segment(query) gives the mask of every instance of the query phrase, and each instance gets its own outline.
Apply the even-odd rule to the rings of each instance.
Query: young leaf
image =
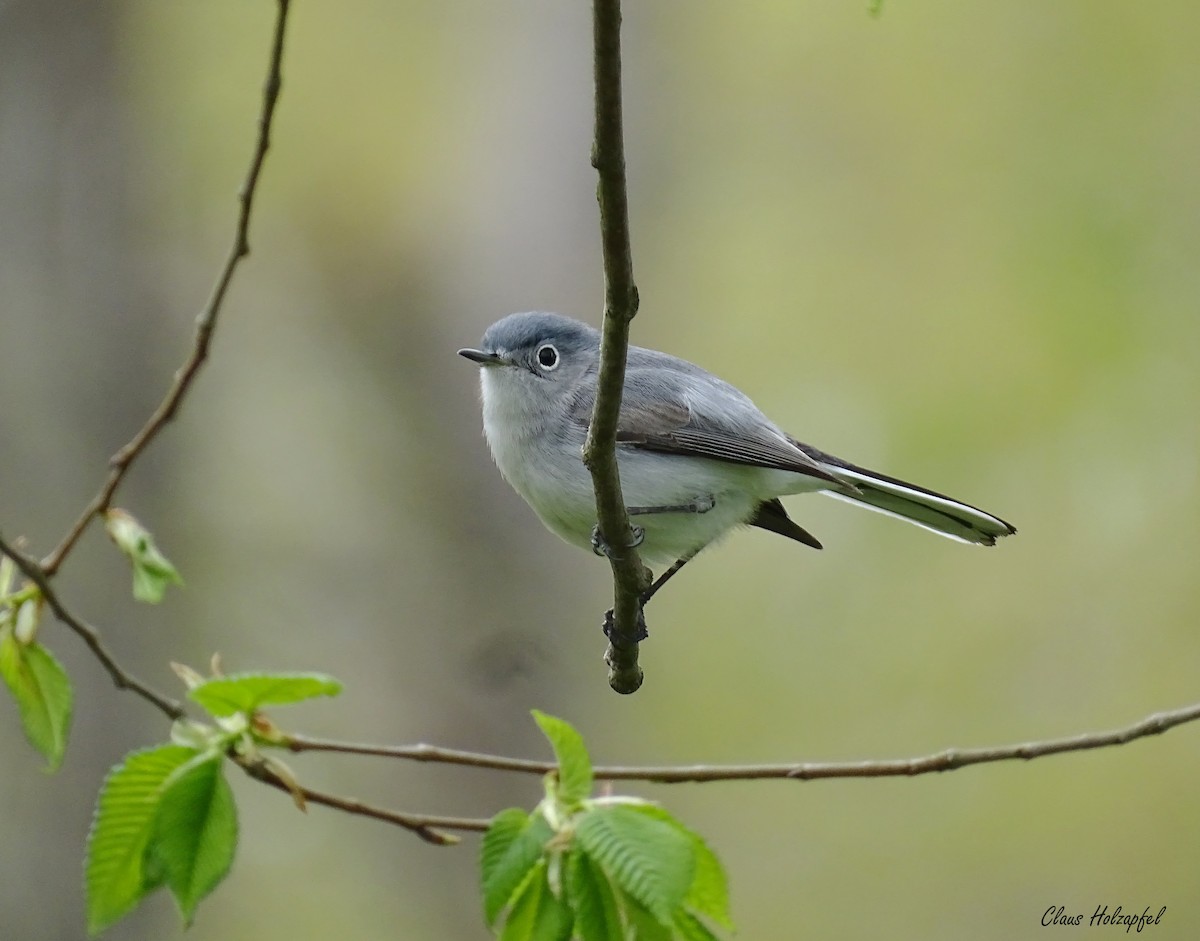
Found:
[[[575,914],[575,929],[581,941],[606,941],[623,938],[623,929],[615,895],[607,876],[582,849],[576,848],[567,856],[566,873],[567,898]]]
[[[551,744],[558,764],[558,796],[564,803],[571,804],[577,803],[590,796],[593,786],[592,765],[582,738],[576,730],[564,720],[533,709],[534,719]]]
[[[38,643],[21,644],[12,629],[0,630],[0,673],[17,702],[26,736],[30,742],[48,760],[47,770],[57,770],[64,756],[72,712],[72,689],[69,678],[55,657]]]
[[[727,879],[723,868],[717,856],[699,835],[687,828],[666,810],[655,804],[644,803],[628,805],[632,811],[663,821],[689,836],[694,854],[695,866],[693,880],[684,901],[686,906],[728,928],[734,928],[729,913],[729,897]]]
[[[10,595],[13,582],[17,571],[15,562],[7,556],[0,556],[0,598],[6,598]]]
[[[542,856],[546,842],[553,836],[553,831],[541,813],[530,815],[516,807],[501,812],[495,816],[483,839],[481,849],[481,878],[483,891],[485,922],[491,926]]]
[[[544,860],[538,862],[530,876],[521,887],[500,935],[501,941],[570,941],[573,922],[571,912],[564,903],[551,889],[547,875],[547,865]]]
[[[135,564],[132,571],[133,576],[132,593],[135,600],[149,604],[156,604],[161,603],[166,593],[167,588],[172,584],[183,585],[182,579],[172,567],[169,571],[154,570],[149,567]]]
[[[93,935],[113,924],[135,907],[143,896],[162,882],[166,874],[156,867],[144,868],[143,861],[152,830],[162,789],[170,774],[195,756],[195,750],[175,745],[164,745],[131,754],[110,772],[101,788],[87,846],[86,875],[88,930]]]
[[[486,893],[487,886],[494,882],[511,847],[530,823],[530,814],[519,808],[509,808],[497,813],[493,818],[481,841],[480,855],[481,881]],[[494,919],[495,912],[485,912],[489,925]],[[496,913],[509,899],[500,900],[495,910]]]
[[[576,835],[580,846],[602,867],[622,890],[646,908],[661,925],[670,926],[692,883],[695,866],[694,854],[690,837],[681,828],[623,805],[593,806],[580,815],[576,825]]]
[[[169,584],[183,585],[183,581],[178,572],[157,547],[152,536],[138,520],[124,510],[110,509],[105,514],[105,526],[110,537],[120,550],[130,559],[133,571],[133,594],[136,599],[148,603],[161,603]]]
[[[33,643],[36,637],[40,621],[42,600],[39,595],[25,599],[17,608],[14,620],[14,635],[19,644],[26,645]]]
[[[341,692],[342,685],[330,676],[316,673],[253,673],[219,677],[207,680],[189,690],[187,695],[213,715],[220,717],[252,712],[264,706],[291,704],[319,696],[334,696]]]
[[[224,760],[220,752],[199,755],[175,770],[163,784],[146,853],[162,869],[166,883],[177,900],[186,924],[191,924],[197,904],[219,884],[230,868],[237,839],[237,818],[232,793],[223,773]]]

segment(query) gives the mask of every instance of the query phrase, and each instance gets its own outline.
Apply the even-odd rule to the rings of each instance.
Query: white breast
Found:
[[[493,457],[502,475],[532,508],[549,529],[568,542],[589,550],[596,516],[592,479],[581,459],[584,430],[555,413],[537,407],[541,400],[530,394],[526,378],[508,369],[481,369],[484,427]],[[618,447],[618,463],[627,507],[682,506],[700,498],[712,497],[716,504],[705,513],[673,512],[634,516],[630,521],[646,531],[640,551],[647,564],[663,565],[693,553],[749,519],[763,500],[803,489],[818,489],[820,482],[802,475],[710,460]]]

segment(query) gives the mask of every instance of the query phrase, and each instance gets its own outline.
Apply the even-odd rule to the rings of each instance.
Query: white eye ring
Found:
[[[560,357],[556,347],[552,344],[547,343],[538,348],[535,354],[535,360],[540,368],[546,372],[551,372],[558,368],[560,361]]]

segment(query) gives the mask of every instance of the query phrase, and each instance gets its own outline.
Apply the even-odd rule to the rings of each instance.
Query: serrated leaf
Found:
[[[725,928],[733,930],[733,923],[730,915],[728,883],[724,869],[717,856],[697,834],[687,831],[692,838],[695,862],[695,871],[692,884],[685,898],[685,904],[699,913],[713,920]]]
[[[508,808],[497,813],[493,818],[481,841],[480,856],[481,884],[486,891],[487,886],[495,880],[497,871],[501,868],[504,859],[510,848],[529,824],[531,815],[520,808]],[[486,912],[489,925],[495,915]],[[499,904],[504,905],[505,899]]]
[[[343,690],[340,682],[329,676],[317,673],[247,673],[209,679],[189,690],[187,695],[213,715],[220,717],[252,712],[265,706],[290,704],[321,696],[335,696]]]
[[[481,879],[483,891],[485,922],[492,927],[501,911],[509,904],[517,890],[543,855],[545,843],[554,835],[552,830],[542,814],[529,814],[517,808],[511,808],[496,815],[483,839],[481,847]]]
[[[695,867],[694,851],[689,835],[677,826],[624,805],[605,805],[591,808],[577,817],[576,834],[580,846],[605,870],[616,885],[641,904],[665,927],[671,924],[692,883]]]
[[[549,885],[546,861],[538,862],[516,896],[500,937],[501,941],[569,941],[572,933],[573,919],[570,911],[562,900],[554,894]]]
[[[109,773],[101,789],[87,844],[85,877],[87,893],[87,917],[89,934],[95,934],[113,924],[134,908],[145,894],[160,884],[166,873],[159,867],[144,868],[145,851],[151,836],[162,788],[171,773],[197,755],[193,749],[175,745],[164,745],[131,754]]]
[[[148,603],[159,603],[164,597],[167,587],[172,584],[182,585],[183,581],[177,570],[157,547],[151,534],[139,521],[126,511],[114,508],[105,512],[105,526],[110,537],[117,546],[130,560],[133,571],[133,594],[137,600]]]
[[[48,771],[54,771],[60,766],[65,752],[72,714],[72,689],[69,677],[54,656],[38,643],[21,644],[12,629],[0,630],[0,673],[17,702],[25,734],[32,745],[46,758]]]
[[[186,924],[191,925],[197,904],[216,887],[229,871],[237,841],[237,817],[232,793],[224,776],[224,759],[220,752],[198,756],[175,770],[165,782],[161,792],[147,849],[147,858],[161,865],[165,881],[178,903]]]
[[[692,844],[695,862],[693,880],[684,901],[686,906],[715,921],[723,927],[733,929],[729,911],[729,896],[727,879],[723,867],[715,853],[699,835],[685,826],[668,811],[657,805],[647,803],[628,805],[635,812],[660,820],[676,828],[687,835]]]
[[[676,914],[675,927],[676,932],[683,941],[721,941],[718,937],[702,922],[693,914],[685,910],[681,910]]]
[[[566,864],[567,898],[575,914],[575,930],[581,941],[608,941],[623,938],[623,928],[616,898],[607,874],[578,846],[570,852]]]
[[[552,746],[558,766],[558,797],[565,803],[574,804],[588,797],[593,789],[593,776],[592,765],[584,741],[578,732],[566,721],[533,709],[533,717]]]

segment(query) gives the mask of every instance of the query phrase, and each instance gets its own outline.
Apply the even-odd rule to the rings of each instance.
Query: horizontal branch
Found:
[[[80,637],[107,671],[118,689],[128,689],[154,705],[170,719],[174,720],[184,716],[184,706],[158,692],[121,667],[103,643],[99,631],[93,626],[73,614],[60,599],[50,583],[48,576],[34,559],[26,556],[4,540],[0,534],[0,553],[10,558],[21,571],[38,589],[57,619]]]
[[[404,813],[374,806],[353,798],[344,798],[287,781],[274,771],[267,760],[240,759],[237,764],[252,778],[286,793],[302,795],[304,802],[327,806],[350,814],[378,820],[409,830],[426,842],[443,846],[456,844],[458,840],[443,830],[457,830],[479,832],[486,831],[491,821],[486,819]]]
[[[772,779],[803,780],[854,778],[911,777],[929,773],[953,771],[968,766],[1015,760],[1029,760],[1054,755],[1123,745],[1200,719],[1200,702],[1172,711],[1158,712],[1122,729],[997,747],[950,749],[916,758],[833,762],[806,762],[775,764],[655,766],[596,766],[593,775],[602,780],[632,780],[660,783],[707,782]],[[527,760],[427,745],[389,746],[371,745],[289,736],[284,743],[293,751],[325,751],[448,764],[510,772],[542,775],[556,768],[553,762]]]
[[[285,29],[290,0],[277,0],[278,12],[273,33],[269,65],[258,122],[258,133],[248,172],[238,194],[240,206],[232,246],[208,300],[198,317],[191,352],[177,372],[164,398],[135,436],[110,458],[108,475],[98,491],[57,546],[40,564],[47,577],[53,577],[92,521],[110,508],[117,490],[132,465],[159,433],[174,417],[208,355],[213,333],[231,282],[238,265],[250,252],[248,237],[251,215],[263,164],[270,145],[271,129],[282,84],[282,63]]]

